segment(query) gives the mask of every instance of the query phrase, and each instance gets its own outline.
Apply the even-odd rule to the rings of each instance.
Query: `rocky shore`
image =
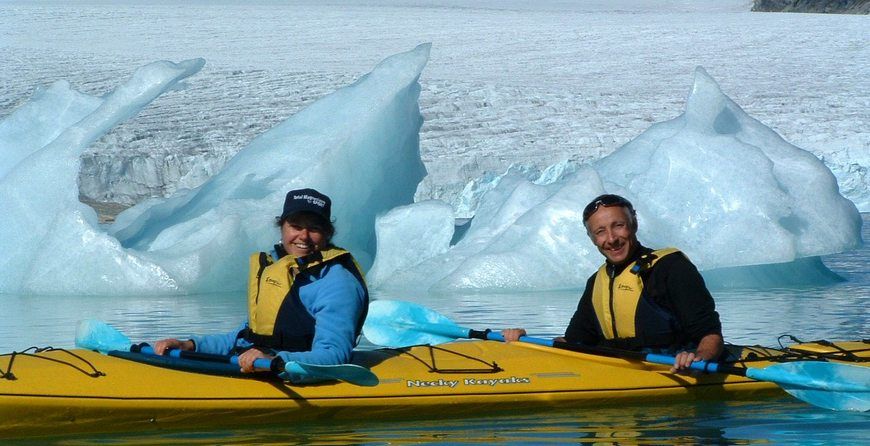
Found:
[[[870,0],[754,0],[752,11],[763,12],[791,12],[814,13],[833,13],[856,14],[870,14]]]
[[[102,202],[91,200],[86,197],[80,196],[80,200],[81,202],[90,206],[98,213],[99,223],[106,224],[114,222],[116,216],[124,210],[130,207],[129,205],[109,202]]]

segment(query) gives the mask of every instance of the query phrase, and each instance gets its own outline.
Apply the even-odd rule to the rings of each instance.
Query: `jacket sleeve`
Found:
[[[570,343],[576,343],[588,345],[597,345],[602,339],[595,314],[591,299],[595,276],[594,274],[587,282],[586,287],[581,297],[576,310],[570,321],[565,333],[565,340]]]
[[[707,334],[723,334],[719,316],[715,309],[715,304],[712,296],[708,290],[700,273],[697,269],[684,254],[666,256],[659,262],[666,262],[667,267],[665,280],[667,289],[667,297],[670,302],[671,308],[681,327],[690,341],[697,342]]]
[[[356,329],[358,321],[368,303],[364,287],[354,275],[340,264],[331,264],[322,270],[320,276],[312,282],[300,288],[300,298],[304,306],[315,319],[315,332],[311,350],[306,352],[277,352],[286,362],[293,361],[313,364],[328,365],[344,364],[350,361],[357,336]],[[295,382],[301,381],[299,377],[281,376]]]
[[[220,334],[204,335],[194,335],[189,338],[194,341],[197,352],[213,354],[226,355],[235,347],[239,331],[247,327],[247,323],[243,323],[234,331]]]

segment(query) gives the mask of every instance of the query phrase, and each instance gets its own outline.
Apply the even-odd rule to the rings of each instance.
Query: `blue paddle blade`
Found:
[[[799,399],[817,406],[833,410],[844,410],[865,412],[870,411],[870,368],[846,364],[811,361],[802,361],[777,364],[760,369],[747,369],[747,377],[761,379],[778,383],[785,391]]]
[[[110,351],[129,351],[132,344],[128,337],[113,327],[102,321],[92,320],[84,320],[79,322],[76,331],[75,345],[80,348],[100,351],[104,353]]]
[[[448,318],[434,311],[422,306],[408,302],[389,300],[377,300],[370,303],[368,312],[363,329],[364,336],[373,344],[390,347],[405,347],[415,345],[428,344],[435,345],[467,337],[469,331],[458,326]]]
[[[338,380],[361,386],[376,386],[380,383],[378,377],[368,369],[354,364],[326,365],[322,365],[294,362],[290,361],[285,366],[285,371],[297,377],[317,379],[318,380]]]

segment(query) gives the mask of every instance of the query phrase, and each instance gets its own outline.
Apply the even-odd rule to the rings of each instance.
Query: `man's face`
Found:
[[[323,229],[318,227],[305,227],[299,224],[284,221],[281,227],[282,245],[287,253],[295,257],[302,257],[324,249],[328,241]]]
[[[586,222],[587,233],[601,254],[605,256],[610,263],[617,265],[624,263],[638,243],[636,237],[636,226],[628,209],[621,206],[600,206],[589,218]]]

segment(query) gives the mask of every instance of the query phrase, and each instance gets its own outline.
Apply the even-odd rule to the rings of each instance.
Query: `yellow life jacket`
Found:
[[[257,345],[288,351],[305,351],[310,349],[314,331],[314,319],[302,306],[298,294],[294,289],[295,278],[302,272],[313,272],[331,263],[340,263],[360,280],[361,285],[366,288],[362,270],[349,252],[341,248],[333,247],[301,258],[285,255],[276,261],[269,255],[263,252],[253,254],[250,258],[250,269],[248,289],[248,329],[239,334]],[[366,314],[362,314],[361,321],[357,321],[357,336],[359,333]],[[280,326],[279,315],[290,322]]]
[[[640,273],[651,268],[664,257],[680,251],[674,248],[654,250],[651,254],[642,255],[639,259],[625,267],[622,272],[612,277],[608,274],[607,263],[601,267],[596,274],[592,296],[592,304],[603,335],[606,340],[624,340],[637,338],[640,334],[637,315],[644,285]],[[644,315],[649,317],[653,315]]]

